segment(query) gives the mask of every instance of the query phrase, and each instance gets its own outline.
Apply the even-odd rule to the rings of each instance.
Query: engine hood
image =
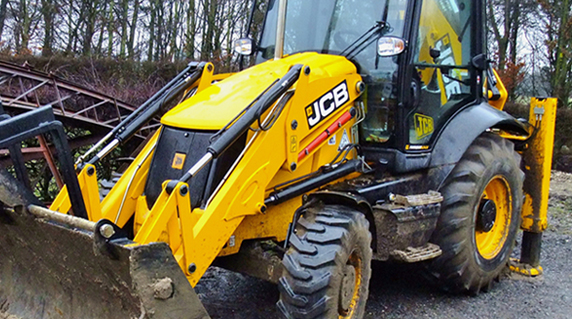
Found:
[[[219,82],[214,84],[181,103],[163,116],[161,123],[167,126],[189,129],[202,130],[219,130],[227,124],[277,79],[281,78],[293,65],[300,64],[309,66],[311,70],[310,81],[333,76],[356,73],[356,66],[344,57],[314,53],[300,53],[278,60],[265,62],[235,74]]]

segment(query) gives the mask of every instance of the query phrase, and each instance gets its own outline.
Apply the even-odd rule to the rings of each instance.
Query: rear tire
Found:
[[[454,292],[465,292],[477,295],[482,290],[488,290],[505,266],[510,256],[520,222],[520,215],[522,204],[522,189],[524,173],[520,169],[520,157],[514,150],[514,146],[511,142],[496,135],[484,134],[474,141],[447,179],[440,190],[444,198],[442,209],[436,229],[430,241],[442,247],[443,255],[427,263],[428,277],[444,290]]]
[[[295,231],[291,236],[288,248],[283,259],[284,271],[279,281],[280,299],[277,304],[280,313],[286,318],[362,318],[367,300],[372,258],[371,239],[368,222],[362,213],[344,206],[329,205],[315,208],[309,208],[298,221]]]

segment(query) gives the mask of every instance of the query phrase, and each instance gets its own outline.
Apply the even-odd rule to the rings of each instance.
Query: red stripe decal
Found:
[[[349,111],[344,112],[334,123],[323,132],[314,140],[302,151],[298,154],[298,162],[299,162],[316,149],[325,141],[327,140],[329,136],[336,133],[339,129],[353,118],[353,117]]]

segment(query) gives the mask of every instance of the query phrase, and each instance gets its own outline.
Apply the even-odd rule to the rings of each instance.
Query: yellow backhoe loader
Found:
[[[529,275],[540,275],[539,257],[542,232],[545,228],[556,104],[553,99],[532,99],[530,120],[518,120],[502,111],[508,93],[488,62],[485,39],[485,0],[269,0],[261,39],[242,38],[236,42],[236,52],[256,61],[255,65],[233,74],[215,74],[212,63],[193,63],[73,164],[63,127],[48,106],[21,115],[0,117],[0,148],[10,149],[15,173],[0,173],[0,310],[25,318],[209,318],[193,288],[212,264],[276,282],[280,293],[276,312],[287,318],[363,318],[373,260],[416,263],[431,281],[447,291],[474,293],[489,289],[509,262],[512,270]],[[25,169],[18,156],[20,141],[45,134],[56,147],[65,186],[49,208],[44,206],[25,188]],[[181,102],[161,118],[161,125],[104,199],[100,200],[96,164],[182,94]],[[520,260],[508,261],[519,227],[525,232]]]

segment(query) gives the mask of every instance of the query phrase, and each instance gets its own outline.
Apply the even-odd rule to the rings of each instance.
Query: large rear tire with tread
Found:
[[[295,231],[291,236],[288,248],[283,258],[284,271],[279,281],[280,299],[277,304],[280,313],[286,318],[308,319],[313,318],[362,318],[365,310],[371,273],[371,235],[368,222],[362,213],[348,207],[336,205],[328,205],[307,209],[298,222]]]
[[[477,294],[482,290],[488,290],[494,281],[498,279],[510,256],[520,222],[520,216],[523,195],[522,190],[524,174],[520,169],[520,155],[514,151],[513,143],[496,135],[485,133],[476,139],[463,156],[444,183],[440,191],[444,197],[441,213],[431,241],[441,247],[443,254],[427,263],[427,274],[430,280],[446,291]]]

